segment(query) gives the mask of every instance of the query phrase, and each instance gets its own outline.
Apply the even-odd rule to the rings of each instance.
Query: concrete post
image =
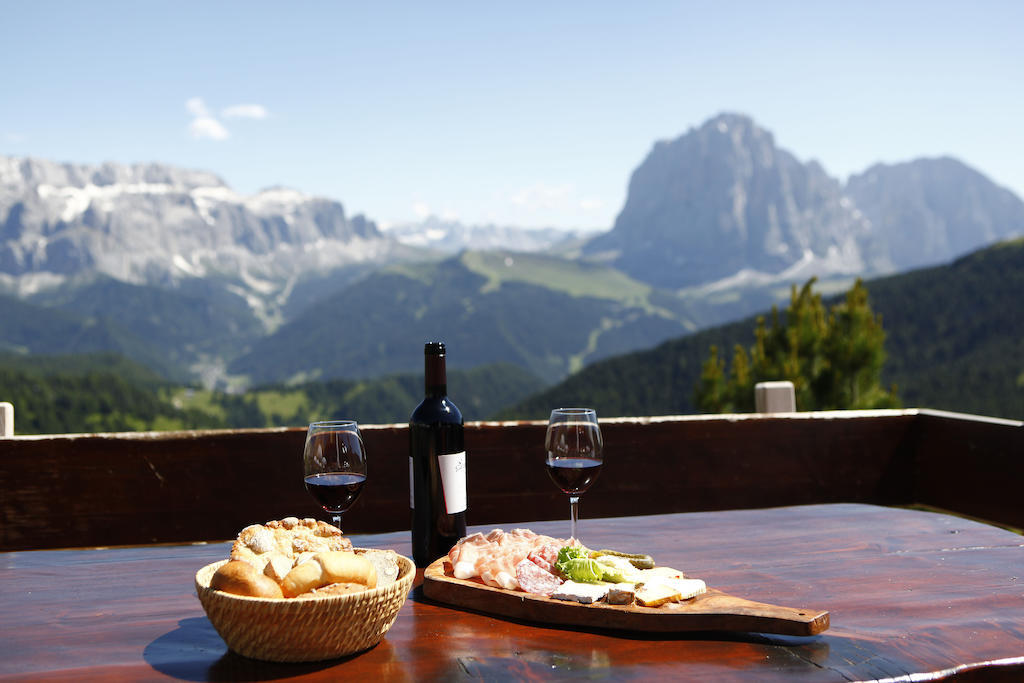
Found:
[[[756,413],[773,413],[796,412],[795,397],[795,391],[793,383],[789,381],[774,381],[772,382],[763,382],[755,384],[755,399]]]
[[[0,438],[14,436],[14,409],[12,404],[8,402],[0,402]]]

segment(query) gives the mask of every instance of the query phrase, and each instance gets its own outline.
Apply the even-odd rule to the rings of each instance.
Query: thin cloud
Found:
[[[206,138],[214,140],[222,140],[227,139],[230,135],[229,131],[218,121],[211,117],[196,117],[190,124],[189,129],[193,137],[197,139],[201,139]]]
[[[263,119],[267,118],[268,114],[267,110],[263,105],[255,104],[237,104],[225,108],[221,111],[221,115],[226,118],[240,118]]]
[[[230,132],[218,118],[210,111],[202,97],[194,97],[187,100],[185,104],[186,109],[193,117],[189,125],[189,131],[194,139],[208,139],[218,141],[224,140],[230,137]],[[268,116],[267,108],[258,104],[236,104],[222,109],[220,115],[224,118],[238,118],[263,119]]]
[[[229,131],[213,116],[209,112],[202,98],[194,97],[186,101],[185,105],[187,110],[194,117],[189,126],[189,131],[193,138],[198,139],[224,140],[230,136]]]

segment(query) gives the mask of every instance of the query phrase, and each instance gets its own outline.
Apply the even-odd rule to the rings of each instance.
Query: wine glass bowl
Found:
[[[603,441],[595,410],[588,408],[560,408],[552,411],[545,436],[546,464],[549,475],[556,486],[569,496],[571,529],[571,539],[577,539],[578,509],[579,496],[595,482],[603,464]]]
[[[367,476],[366,454],[358,424],[352,420],[312,422],[308,428],[303,453],[304,483],[307,490],[330,516],[334,525],[341,531],[342,513],[346,512],[359,497]]]

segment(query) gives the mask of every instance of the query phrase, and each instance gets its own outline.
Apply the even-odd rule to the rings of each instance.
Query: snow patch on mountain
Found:
[[[297,273],[313,274],[368,261],[383,263],[412,257],[411,251],[362,216],[348,217],[340,202],[281,187],[268,188],[250,196],[238,194],[213,174],[156,164],[126,166],[108,163],[97,166],[66,164],[43,160],[0,157],[0,287],[22,295],[57,286],[71,278],[98,272],[130,283],[167,285],[184,278],[218,277],[235,282],[255,308],[265,304]]]
[[[554,228],[523,228],[491,224],[479,225],[466,225],[461,222],[430,216],[421,222],[390,225],[383,229],[386,233],[409,247],[434,250],[449,255],[465,250],[512,250],[526,252],[545,252],[580,239],[584,233],[580,231],[570,231]]]

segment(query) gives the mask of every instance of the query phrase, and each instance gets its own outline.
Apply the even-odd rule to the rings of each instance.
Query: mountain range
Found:
[[[871,276],[944,262],[995,241],[1024,234],[1024,201],[952,158],[925,159],[889,166],[877,165],[841,184],[814,161],[804,163],[776,145],[773,135],[743,115],[723,114],[671,141],[658,142],[631,176],[627,200],[610,231],[592,238],[584,247],[584,254],[601,259],[646,282],[667,288],[690,287],[716,282],[789,280],[834,274]]]
[[[554,228],[523,228],[493,224],[479,225],[467,225],[455,220],[447,220],[431,215],[419,222],[390,225],[382,229],[385,234],[410,247],[433,250],[446,255],[453,255],[465,250],[509,250],[534,253],[573,250],[585,241],[587,233],[583,231],[570,231]]]
[[[627,199],[610,231],[587,235],[461,224],[435,219],[383,231],[367,216],[348,217],[341,203],[280,187],[240,196],[213,174],[154,164],[94,166],[0,156],[0,349],[24,353],[115,351],[149,365],[169,378],[191,377],[216,386],[368,376],[413,371],[420,365],[417,349],[428,336],[450,339],[454,366],[509,361],[552,382],[610,355],[639,349],[758,311],[788,296],[788,285],[817,275],[824,289],[841,289],[856,276],[878,276],[949,260],[989,243],[1024,234],[1024,202],[954,158],[926,159],[868,169],[842,184],[815,162],[801,162],[749,117],[724,113],[670,141],[658,142],[631,176]]]

